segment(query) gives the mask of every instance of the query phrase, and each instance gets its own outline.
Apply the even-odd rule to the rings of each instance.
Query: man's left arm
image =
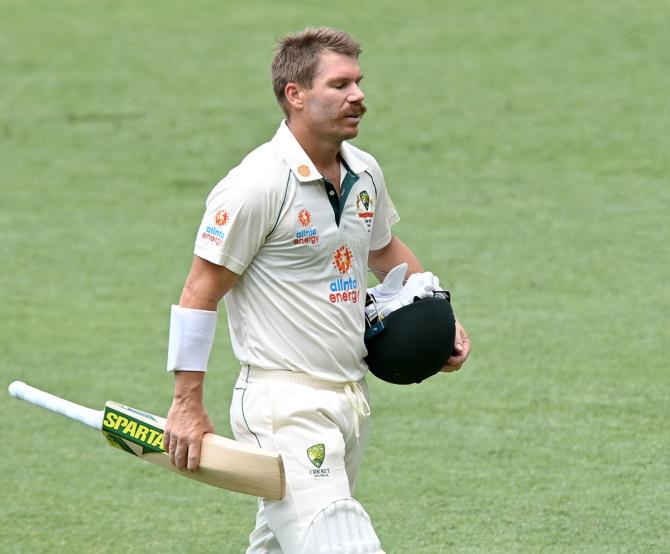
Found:
[[[424,269],[416,256],[409,247],[396,237],[392,236],[391,241],[381,249],[369,251],[368,267],[381,283],[390,270],[403,262],[408,264],[407,276],[413,273],[422,273]],[[467,359],[471,349],[470,341],[467,332],[456,318],[456,334],[454,344],[454,352],[441,371],[450,372],[460,369]]]

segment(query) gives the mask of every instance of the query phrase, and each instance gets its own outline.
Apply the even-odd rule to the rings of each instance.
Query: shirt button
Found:
[[[329,193],[330,197],[331,196],[335,195],[335,191],[334,190],[330,190]]]

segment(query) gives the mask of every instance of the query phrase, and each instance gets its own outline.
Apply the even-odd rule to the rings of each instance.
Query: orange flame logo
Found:
[[[304,227],[307,227],[311,222],[311,213],[306,209],[301,209],[298,214],[298,219],[299,223]]]
[[[333,264],[336,268],[341,274],[345,274],[351,269],[353,260],[353,254],[351,250],[347,245],[343,245],[334,252]]]
[[[229,215],[227,211],[225,210],[220,210],[216,212],[214,219],[217,226],[225,226],[229,220]]]

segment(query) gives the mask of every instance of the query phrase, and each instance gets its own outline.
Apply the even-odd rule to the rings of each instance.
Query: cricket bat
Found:
[[[186,477],[229,490],[276,500],[283,498],[285,487],[285,474],[281,456],[277,453],[265,450],[214,434],[204,434],[202,441],[200,464],[196,471],[179,470],[171,463],[163,447],[163,435],[166,419],[111,401],[106,402],[105,409],[100,411],[85,407],[40,390],[19,381],[14,381],[8,388],[11,396],[28,402],[78,421],[88,426],[101,431],[111,446]]]

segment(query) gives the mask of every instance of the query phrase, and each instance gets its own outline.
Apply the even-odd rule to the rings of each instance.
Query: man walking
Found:
[[[365,111],[358,43],[342,31],[321,27],[281,39],[272,66],[273,89],[286,118],[271,141],[254,150],[212,190],[197,238],[193,263],[178,306],[172,306],[168,369],[175,372],[175,393],[165,432],[165,446],[174,465],[194,470],[198,465],[201,436],[214,429],[202,403],[205,370],[215,331],[218,302],[224,298],[233,348],[242,366],[231,404],[231,423],[236,439],[280,452],[285,465],[287,490],[281,502],[260,499],[255,528],[250,537],[249,553],[291,554],[325,552],[378,554],[383,550],[366,512],[351,495],[367,439],[368,391],[365,382],[364,309],[368,267],[381,281],[391,269],[405,262],[409,274],[424,272],[413,252],[390,231],[398,218],[376,159],[345,141],[355,138]],[[470,346],[464,329],[458,323],[454,351],[444,371],[458,370],[468,357]]]

